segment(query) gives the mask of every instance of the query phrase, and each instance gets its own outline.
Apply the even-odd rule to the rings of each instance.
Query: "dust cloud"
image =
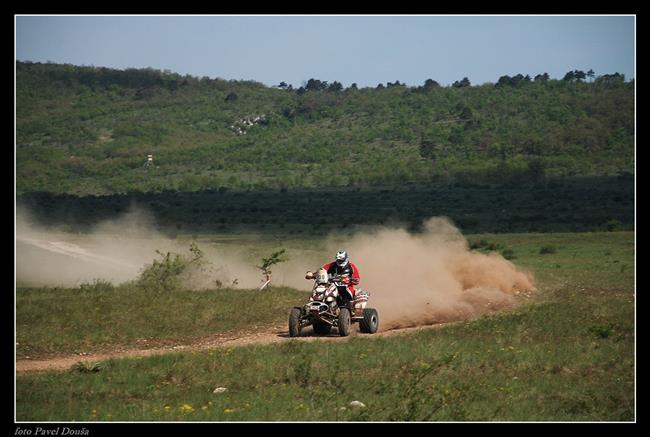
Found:
[[[339,243],[331,242],[329,246],[332,253],[338,249],[345,248],[361,273],[360,288],[369,292],[370,298],[368,305],[379,311],[381,330],[467,319],[479,314],[511,306],[516,293],[535,290],[533,275],[520,269],[497,253],[485,254],[469,250],[468,242],[447,218],[434,217],[424,223],[424,233],[412,234],[402,228],[384,229],[356,234],[341,247]]]
[[[37,223],[26,209],[17,207],[16,222],[16,282],[20,285],[73,287],[99,279],[108,281],[117,285],[137,278],[144,267],[161,258],[157,251],[164,254],[168,252],[180,254],[190,258],[189,241],[173,239],[157,231],[154,218],[145,210],[133,207],[126,213],[114,219],[101,222],[85,233],[72,233],[59,226],[47,226]],[[196,242],[203,253],[204,266],[187,279],[189,288],[214,288],[218,286],[232,286],[234,281],[238,287],[254,288],[260,286],[260,272],[253,264],[245,262],[243,249],[231,248],[226,251],[202,242]]]
[[[304,273],[332,260],[336,250],[346,249],[362,274],[360,287],[370,293],[369,306],[379,310],[381,330],[466,319],[487,312],[511,306],[517,293],[535,290],[533,277],[496,253],[486,254],[470,251],[466,240],[455,226],[446,218],[434,217],[424,223],[424,232],[413,234],[401,227],[383,228],[355,232],[349,239],[333,234],[325,238],[326,253],[303,249],[288,250],[289,261],[273,266],[273,284],[290,286],[308,292],[312,284],[304,279]],[[188,254],[189,242],[170,238],[156,231],[154,219],[145,211],[135,208],[118,218],[100,223],[89,232],[77,234],[52,226],[36,225],[28,211],[18,208],[16,218],[16,280],[20,285],[77,286],[100,278],[116,284],[136,279],[145,266],[160,258],[156,251]],[[218,244],[202,241],[196,242],[203,252],[206,268],[194,273],[185,285],[189,288],[214,288],[218,286],[241,288],[258,288],[261,283],[261,275],[250,255],[255,239],[244,244]]]

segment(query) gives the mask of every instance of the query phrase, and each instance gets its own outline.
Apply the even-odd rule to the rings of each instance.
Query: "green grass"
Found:
[[[484,240],[497,243],[503,247],[511,249],[516,257],[513,261],[516,265],[533,271],[537,280],[545,290],[557,289],[568,285],[584,288],[609,288],[632,289],[634,285],[635,251],[635,237],[633,232],[595,232],[591,233],[508,234],[475,234],[467,237],[470,242]],[[556,248],[554,253],[541,254],[540,250],[548,245]]]
[[[79,289],[60,289],[46,288],[17,290],[16,322],[18,358],[30,357],[35,358],[82,352],[90,353],[108,350],[117,347],[149,347],[190,341],[218,333],[242,331],[255,331],[272,324],[285,323],[286,310],[304,298],[304,292],[280,287],[274,287],[265,291],[230,289],[160,293],[148,293],[126,285],[109,292],[84,292]]]
[[[256,346],[188,354],[171,354],[142,359],[110,360],[100,372],[91,373],[74,370],[65,373],[19,377],[17,387],[17,417],[21,420],[152,420],[302,421],[359,420],[383,421],[442,420],[633,420],[634,391],[633,326],[628,295],[608,296],[607,315],[602,314],[604,299],[598,295],[587,298],[578,293],[540,305],[530,305],[513,312],[495,315],[445,328],[392,338],[356,338],[335,343],[307,343],[292,339],[279,346]],[[594,334],[589,328],[604,321],[614,324],[613,335],[605,338]],[[351,400],[360,400],[369,408],[356,412],[347,406]],[[213,394],[214,387],[228,387],[227,393]]]
[[[444,327],[390,337],[361,336],[332,342],[305,342],[295,338],[277,345],[245,347],[105,361],[96,372],[77,368],[61,373],[20,375],[16,385],[16,415],[18,420],[135,421],[459,421],[629,421],[635,419],[634,233],[472,235],[469,239],[482,239],[513,250],[516,264],[535,272],[540,292],[513,309]],[[556,253],[539,254],[541,246],[555,245]],[[348,405],[354,399],[362,402],[368,407],[356,410]],[[213,394],[215,387],[228,387],[225,393]]]

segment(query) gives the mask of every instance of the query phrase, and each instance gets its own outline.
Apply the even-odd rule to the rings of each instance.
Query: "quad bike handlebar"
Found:
[[[355,285],[359,283],[359,278],[351,278],[346,274],[344,275],[328,275],[328,281],[332,283],[335,282],[340,282],[346,284],[351,284]],[[310,271],[307,271],[305,277],[305,278],[310,280],[316,277],[314,273]]]

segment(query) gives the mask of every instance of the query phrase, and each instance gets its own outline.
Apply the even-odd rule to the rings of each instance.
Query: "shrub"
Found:
[[[100,362],[83,362],[79,361],[72,368],[72,370],[81,373],[94,373],[98,372],[102,370],[102,366]]]
[[[588,328],[588,332],[594,335],[598,338],[603,339],[610,337],[614,331],[614,325],[610,323],[604,324],[593,325]]]
[[[469,245],[471,250],[474,250],[483,248],[487,248],[490,244],[487,240],[483,239],[479,240],[480,241],[471,240]]]
[[[152,264],[145,266],[136,282],[137,286],[147,291],[163,291],[167,292],[180,289],[184,279],[187,279],[188,275],[204,266],[203,253],[198,247],[195,242],[192,242],[189,249],[191,256],[168,252],[164,254],[158,250],[155,251],[160,255],[161,260],[154,260]]]
[[[82,292],[109,292],[114,290],[114,285],[109,281],[100,278],[96,278],[91,282],[84,282],[80,284],[79,289]]]
[[[619,230],[622,228],[622,224],[619,220],[615,219],[612,219],[607,221],[606,225],[605,225],[608,232]]]
[[[479,242],[473,241],[470,242],[470,249],[472,250],[493,251],[497,251],[503,248],[503,245],[496,243],[492,243],[482,238]]]
[[[555,246],[550,246],[544,246],[541,248],[539,253],[542,254],[552,254],[557,252],[557,250]]]

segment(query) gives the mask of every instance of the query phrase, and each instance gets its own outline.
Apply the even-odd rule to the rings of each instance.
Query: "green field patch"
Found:
[[[232,289],[203,290],[188,290],[165,293],[151,293],[129,286],[120,286],[109,292],[87,292],[77,289],[43,288],[17,290],[16,323],[17,358],[34,358],[77,353],[94,353],[113,349],[118,346],[129,348],[147,348],[181,343],[199,339],[218,333],[223,334],[243,331],[255,332],[278,323],[284,324],[287,309],[304,298],[304,292],[280,287],[274,287],[265,291]]]
[[[20,420],[287,421],[405,421],[612,420],[632,420],[634,416],[634,339],[627,320],[631,315],[630,306],[618,310],[613,308],[609,320],[615,324],[627,325],[626,334],[620,338],[594,336],[587,323],[599,307],[616,307],[615,301],[608,298],[589,302],[573,297],[569,301],[557,299],[541,304],[531,304],[515,310],[445,327],[385,338],[353,338],[336,342],[306,342],[296,339],[274,346],[254,346],[189,353],[175,353],[146,358],[109,360],[99,372],[80,372],[74,369],[63,373],[19,376],[17,387],[17,415]],[[362,402],[367,408],[355,408],[349,404],[355,400]],[[213,393],[219,386],[227,389],[221,393]]]

